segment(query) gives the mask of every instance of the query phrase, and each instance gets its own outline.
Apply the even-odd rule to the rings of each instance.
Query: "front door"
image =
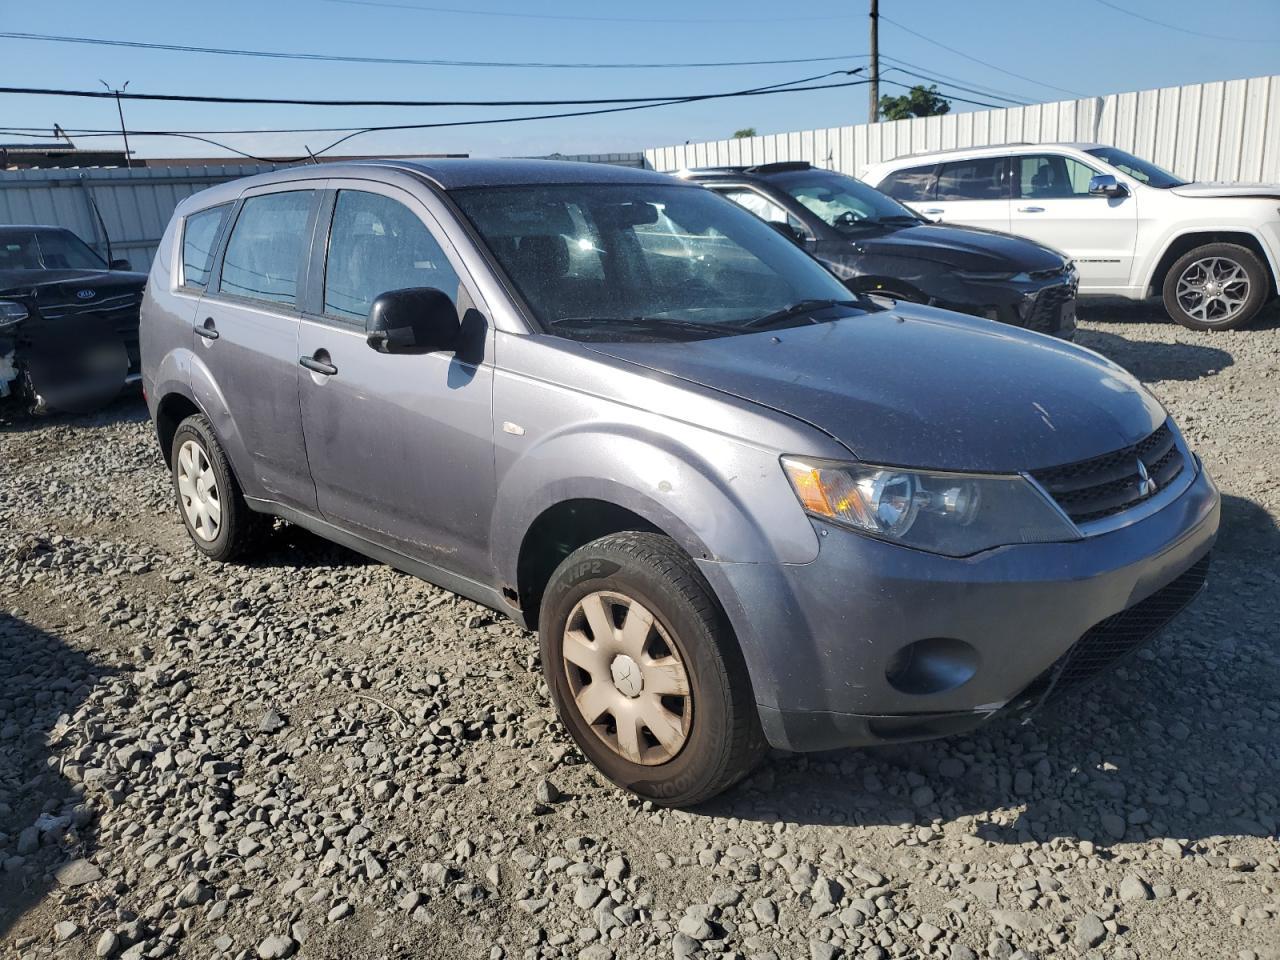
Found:
[[[214,430],[227,450],[247,495],[310,511],[316,507],[315,491],[308,472],[298,401],[298,366],[299,294],[304,282],[314,214],[321,192],[295,183],[265,187],[246,196],[238,210],[221,260],[195,313],[195,361],[207,367],[208,378],[192,378],[197,390],[210,393],[199,398],[204,409],[215,412]]]
[[[1057,154],[1034,154],[1013,157],[1015,194],[1011,224],[1013,232],[1062,251],[1076,261],[1082,293],[1124,293],[1131,282],[1137,234],[1137,199],[1131,195],[1113,198],[1088,194],[1089,180],[1098,172],[1074,158]]]
[[[299,356],[320,362],[329,372],[301,368],[301,410],[307,453],[322,515],[331,523],[411,557],[484,583],[491,579],[487,547],[495,480],[491,409],[493,336],[460,262],[434,216],[419,199],[394,187],[366,181],[331,180],[317,239],[317,250],[327,248],[327,260],[316,274],[301,327]],[[366,343],[365,322],[372,300],[385,291],[412,287],[435,287],[451,295],[463,320],[463,345],[455,352],[387,355],[376,351]]]

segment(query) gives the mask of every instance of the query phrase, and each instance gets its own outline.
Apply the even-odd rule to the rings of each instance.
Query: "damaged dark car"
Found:
[[[741,168],[711,168],[684,172],[680,176],[702,184],[751,211],[797,243],[834,273],[852,291],[940,307],[1072,340],[1076,330],[1075,307],[1078,281],[1075,267],[1065,255],[1027,239],[981,229],[939,224],[925,219],[897,201],[854,178],[799,162],[781,162]]]
[[[128,386],[140,382],[138,335],[139,310],[147,275],[131,271],[128,260],[105,260],[69,229],[47,226],[0,226],[0,402],[23,405],[33,412],[86,413],[108,404]]]

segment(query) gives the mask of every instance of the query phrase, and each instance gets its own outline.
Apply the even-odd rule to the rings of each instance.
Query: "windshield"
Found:
[[[1098,147],[1089,149],[1086,152],[1139,181],[1151,187],[1162,189],[1186,184],[1188,182],[1149,162],[1116,147]]]
[[[615,184],[534,185],[460,189],[451,192],[547,332],[578,339],[641,337],[645,339],[691,339],[745,332],[750,321],[805,303],[822,303],[823,320],[866,311],[831,303],[855,298],[819,264],[753,215],[702,187],[644,182]],[[817,317],[796,315],[795,323],[811,322]]]
[[[909,209],[885,194],[849,176],[820,170],[806,170],[772,176],[770,182],[786,192],[826,223],[838,230],[855,229],[882,224],[918,223],[921,219]]]
[[[9,230],[0,232],[0,270],[103,270],[106,263],[87,245],[72,233],[62,230],[50,230],[28,231]]]

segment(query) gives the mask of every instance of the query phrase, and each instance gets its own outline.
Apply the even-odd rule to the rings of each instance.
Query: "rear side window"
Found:
[[[243,205],[228,242],[221,275],[220,292],[270,302],[292,305],[296,303],[299,274],[308,244],[307,228],[314,192],[306,190],[266,194],[248,198]]]
[[[905,202],[924,201],[933,198],[934,177],[935,165],[930,165],[905,169],[892,172],[879,184],[878,189],[897,200]]]
[[[985,157],[947,163],[943,165],[939,173],[936,196],[936,200],[994,200],[1007,199],[1009,194],[1006,176],[1006,157]]]
[[[205,289],[212,267],[215,245],[219,230],[230,206],[225,204],[193,214],[186,219],[183,236],[182,255],[182,284],[187,287]]]
[[[402,203],[382,195],[360,191],[343,190],[338,193],[332,223],[324,288],[324,313],[345,320],[363,323],[374,300],[381,294],[392,290],[417,287],[432,287],[442,290],[456,302],[459,280],[440,246],[421,219]]]

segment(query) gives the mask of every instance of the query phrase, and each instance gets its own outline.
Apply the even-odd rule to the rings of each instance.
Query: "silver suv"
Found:
[[[793,751],[901,741],[957,733],[1081,683],[1152,636],[1200,590],[1219,521],[1219,494],[1159,403],[1120,367],[1053,338],[931,308],[863,301],[760,219],[704,188],[648,172],[552,161],[356,162],[291,169],[218,186],[181,203],[156,256],[143,307],[143,383],[184,521],[197,548],[219,561],[246,554],[274,515],[485,604],[540,632],[542,669],[562,721],[581,749],[611,780],[661,804],[696,804],[749,772],[766,744]]]

